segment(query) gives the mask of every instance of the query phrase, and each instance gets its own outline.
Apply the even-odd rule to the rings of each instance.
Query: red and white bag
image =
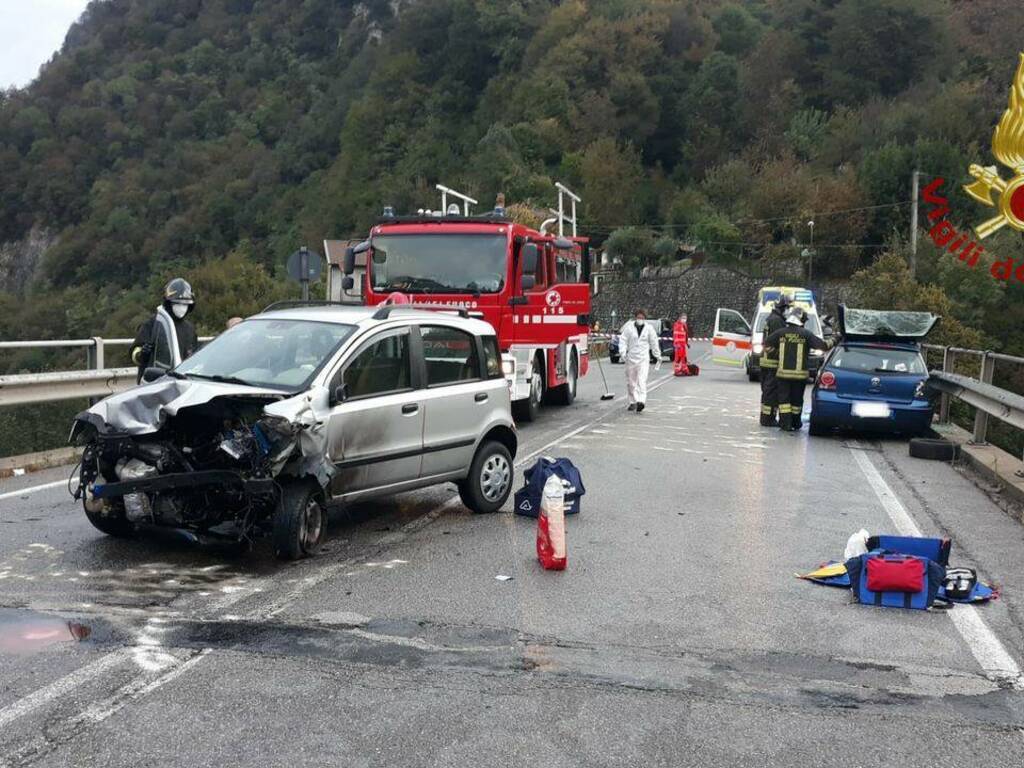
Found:
[[[537,527],[537,555],[542,567],[548,570],[564,570],[567,562],[564,505],[564,489],[561,479],[553,473],[546,481],[543,489]]]

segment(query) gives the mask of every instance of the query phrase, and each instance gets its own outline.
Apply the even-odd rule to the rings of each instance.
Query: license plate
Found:
[[[852,406],[852,415],[857,417],[868,418],[886,418],[890,416],[890,409],[888,405],[884,403],[866,402],[855,402]]]

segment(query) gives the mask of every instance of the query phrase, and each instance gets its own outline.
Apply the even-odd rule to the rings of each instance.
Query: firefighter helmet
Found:
[[[790,307],[786,314],[785,319],[786,323],[792,325],[801,327],[805,324],[807,317],[806,313],[801,307]]]
[[[194,297],[191,285],[184,278],[174,278],[165,286],[164,293],[164,301],[171,304],[177,304],[194,305]]]

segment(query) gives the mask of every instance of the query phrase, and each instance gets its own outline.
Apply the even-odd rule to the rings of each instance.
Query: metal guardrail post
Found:
[[[988,414],[978,407],[975,413],[975,418],[972,441],[974,444],[981,445],[987,444],[987,439]],[[988,350],[982,356],[980,375],[980,382],[987,384],[991,384],[993,379],[995,361]]]
[[[944,424],[949,422],[950,396],[947,392],[942,392],[940,400],[940,405],[938,422]],[[943,349],[943,363],[942,368],[943,372],[951,373],[954,370],[955,352],[948,346]]]
[[[105,368],[105,347],[103,338],[99,337],[91,337],[94,345],[90,348],[90,368],[94,370],[100,370]]]

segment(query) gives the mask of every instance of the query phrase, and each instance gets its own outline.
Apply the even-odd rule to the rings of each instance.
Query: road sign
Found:
[[[307,301],[309,296],[308,287],[310,281],[318,279],[322,271],[322,258],[320,254],[304,246],[289,256],[287,264],[287,271],[291,279],[298,281],[302,286],[302,299]]]

